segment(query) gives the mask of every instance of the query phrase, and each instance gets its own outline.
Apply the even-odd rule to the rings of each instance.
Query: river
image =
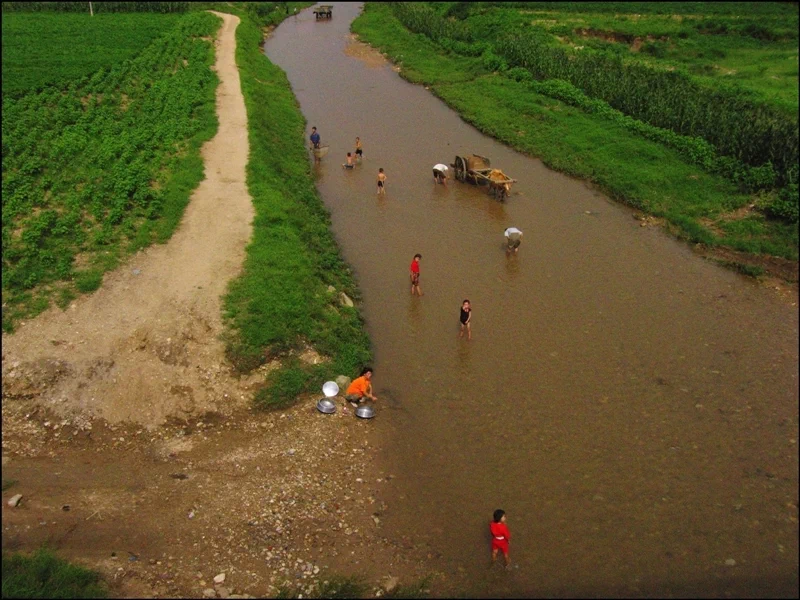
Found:
[[[310,9],[282,23],[264,44],[267,57],[286,71],[309,127],[316,126],[331,152],[313,169],[345,259],[353,268],[363,295],[362,309],[373,346],[378,415],[370,424],[384,440],[381,459],[394,476],[387,492],[393,500],[383,519],[385,529],[430,553],[430,569],[443,574],[446,589],[468,596],[793,596],[798,586],[798,309],[764,286],[699,258],[684,244],[632,218],[632,213],[581,181],[564,176],[476,131],[425,88],[407,83],[377,53],[354,41],[348,27],[361,10],[359,3],[333,3],[333,19],[316,21]],[[517,181],[504,204],[492,199],[483,188],[453,181],[447,186],[434,185],[430,167],[470,153],[482,154]],[[496,507],[507,511],[513,571],[489,570],[488,520]],[[505,256],[502,232],[511,225],[525,232],[518,255]],[[459,309],[463,299],[471,300],[473,340],[459,338]],[[415,253],[421,253],[421,298],[410,295],[408,267]],[[351,171],[340,167],[358,135],[363,142],[364,160]],[[378,167],[387,173],[386,195],[375,194]]]

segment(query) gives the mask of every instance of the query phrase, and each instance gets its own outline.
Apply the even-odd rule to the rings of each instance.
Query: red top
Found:
[[[420,271],[419,266],[419,262],[416,260],[412,260],[411,264],[410,269],[412,273],[419,273]]]
[[[496,541],[502,541],[499,538],[506,542],[510,540],[510,533],[507,527],[504,523],[497,523],[492,521],[490,524],[490,531]]]

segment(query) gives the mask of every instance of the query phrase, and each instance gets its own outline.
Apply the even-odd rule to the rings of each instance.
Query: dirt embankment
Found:
[[[3,337],[3,480],[14,483],[5,491],[2,517],[4,550],[32,550],[46,541],[64,556],[100,570],[114,583],[117,596],[225,597],[232,594],[272,595],[287,581],[304,588],[333,574],[363,574],[374,586],[391,574],[405,581],[424,573],[424,566],[410,558],[409,550],[383,537],[380,514],[387,506],[380,487],[391,478],[376,465],[369,425],[348,414],[322,415],[314,410],[314,398],[307,398],[286,414],[256,415],[247,410],[248,399],[264,373],[238,378],[224,361],[220,301],[228,282],[239,273],[251,231],[253,208],[245,183],[248,143],[246,113],[234,58],[237,17],[220,14],[224,21],[216,41],[218,134],[202,148],[207,177],[193,194],[179,229],[168,244],[143,251],[107,277],[101,290],[75,301],[65,312],[54,308]],[[5,502],[19,492],[24,498],[15,509]],[[213,577],[225,573],[225,581],[215,583]]]

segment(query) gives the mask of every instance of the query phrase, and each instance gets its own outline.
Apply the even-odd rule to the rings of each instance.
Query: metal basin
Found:
[[[363,419],[368,419],[373,418],[375,413],[373,408],[368,405],[364,405],[358,407],[355,412],[356,416]]]
[[[327,398],[324,398],[319,400],[316,406],[319,411],[326,414],[332,414],[336,412],[336,404],[331,400]]]
[[[329,381],[324,383],[322,387],[322,391],[327,398],[335,397],[339,392],[339,388],[335,381]]]

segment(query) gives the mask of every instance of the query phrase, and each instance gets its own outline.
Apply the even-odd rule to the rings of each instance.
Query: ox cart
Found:
[[[332,5],[320,5],[313,11],[317,20],[324,19],[328,19],[332,18]]]
[[[476,185],[486,184],[490,193],[500,201],[504,201],[510,192],[511,185],[518,180],[507,177],[500,169],[492,169],[489,158],[474,154],[466,156],[456,156],[454,163],[450,164],[454,168],[455,178],[460,182],[470,182]]]

